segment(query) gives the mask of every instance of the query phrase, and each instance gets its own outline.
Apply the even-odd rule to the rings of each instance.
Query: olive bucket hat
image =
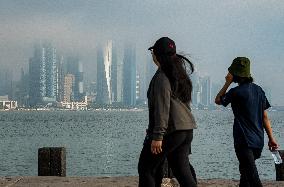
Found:
[[[228,69],[229,72],[233,75],[241,77],[251,77],[250,68],[250,60],[246,57],[238,57],[234,59],[231,65]]]

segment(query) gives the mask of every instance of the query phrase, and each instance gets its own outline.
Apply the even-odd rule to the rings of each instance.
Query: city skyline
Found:
[[[210,75],[213,82],[223,82],[229,66],[236,56],[248,56],[251,61],[252,74],[256,83],[269,89],[273,105],[284,105],[284,87],[281,88],[284,68],[283,61],[284,25],[283,21],[284,15],[284,1],[253,0],[249,1],[235,0],[230,1],[222,0],[208,2],[204,1],[182,0],[178,1],[170,0],[160,0],[154,1],[146,0],[142,2],[135,0],[109,1],[82,1],[70,0],[54,1],[28,0],[24,1],[8,0],[0,0],[1,27],[0,36],[0,66],[12,69],[14,79],[20,80],[22,67],[26,73],[30,57],[33,55],[33,47],[35,43],[49,41],[56,47],[58,53],[64,56],[79,56],[85,70],[85,80],[91,82],[96,80],[96,58],[97,45],[108,40],[115,41],[117,53],[117,62],[121,63],[123,59],[123,42],[133,42],[136,46],[137,68],[145,70],[150,54],[147,49],[159,38],[163,36],[168,36],[176,42],[177,50],[189,55],[191,60],[202,76]],[[140,73],[142,79],[144,74]]]
[[[48,43],[34,46],[34,55],[30,58],[29,71],[25,73],[22,68],[22,73],[21,80],[13,86],[12,75],[8,70],[5,74],[0,72],[0,75],[7,75],[0,82],[0,95],[7,95],[13,100],[18,100],[20,106],[29,106],[33,107],[46,105],[51,102],[79,102],[83,101],[85,96],[90,97],[90,101],[95,104],[100,105],[111,105],[128,106],[145,105],[147,102],[147,96],[146,94],[149,83],[157,68],[151,61],[143,69],[137,69],[136,60],[136,49],[135,45],[128,43],[124,44],[124,49],[121,54],[117,52],[113,41],[109,40],[103,45],[99,45],[97,52],[97,82],[91,83],[91,85],[87,85],[83,78],[84,77],[83,66],[79,57],[71,56],[66,57],[56,53],[56,47]],[[217,89],[215,85],[221,86],[212,82],[210,76],[202,76],[196,70],[191,76],[193,86],[192,101],[193,106],[199,108],[210,108],[214,105],[213,98]],[[122,56],[122,62],[119,62],[117,56]],[[140,76],[143,74],[147,76]]]

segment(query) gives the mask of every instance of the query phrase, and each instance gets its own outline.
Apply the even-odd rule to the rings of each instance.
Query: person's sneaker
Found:
[[[179,185],[178,181],[174,178],[170,179],[172,178],[163,178],[163,179],[161,187],[179,187]]]
[[[176,178],[172,178],[171,181],[172,186],[175,187],[179,187],[179,184]]]

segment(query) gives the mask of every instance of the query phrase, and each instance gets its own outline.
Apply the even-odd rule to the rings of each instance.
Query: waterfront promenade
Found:
[[[44,177],[33,176],[29,177],[0,177],[0,187],[137,187],[138,181],[138,177],[79,177]],[[213,180],[199,180],[198,187],[234,187],[238,186],[238,182],[239,181],[235,180],[211,179]],[[279,182],[273,181],[263,181],[264,187],[284,187],[284,181]],[[174,185],[170,185],[169,181],[166,178],[162,187],[175,187],[179,186],[174,183]]]

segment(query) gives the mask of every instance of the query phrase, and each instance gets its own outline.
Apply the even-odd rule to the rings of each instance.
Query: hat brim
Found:
[[[153,46],[149,48],[147,49],[150,50],[154,49],[154,46]]]

